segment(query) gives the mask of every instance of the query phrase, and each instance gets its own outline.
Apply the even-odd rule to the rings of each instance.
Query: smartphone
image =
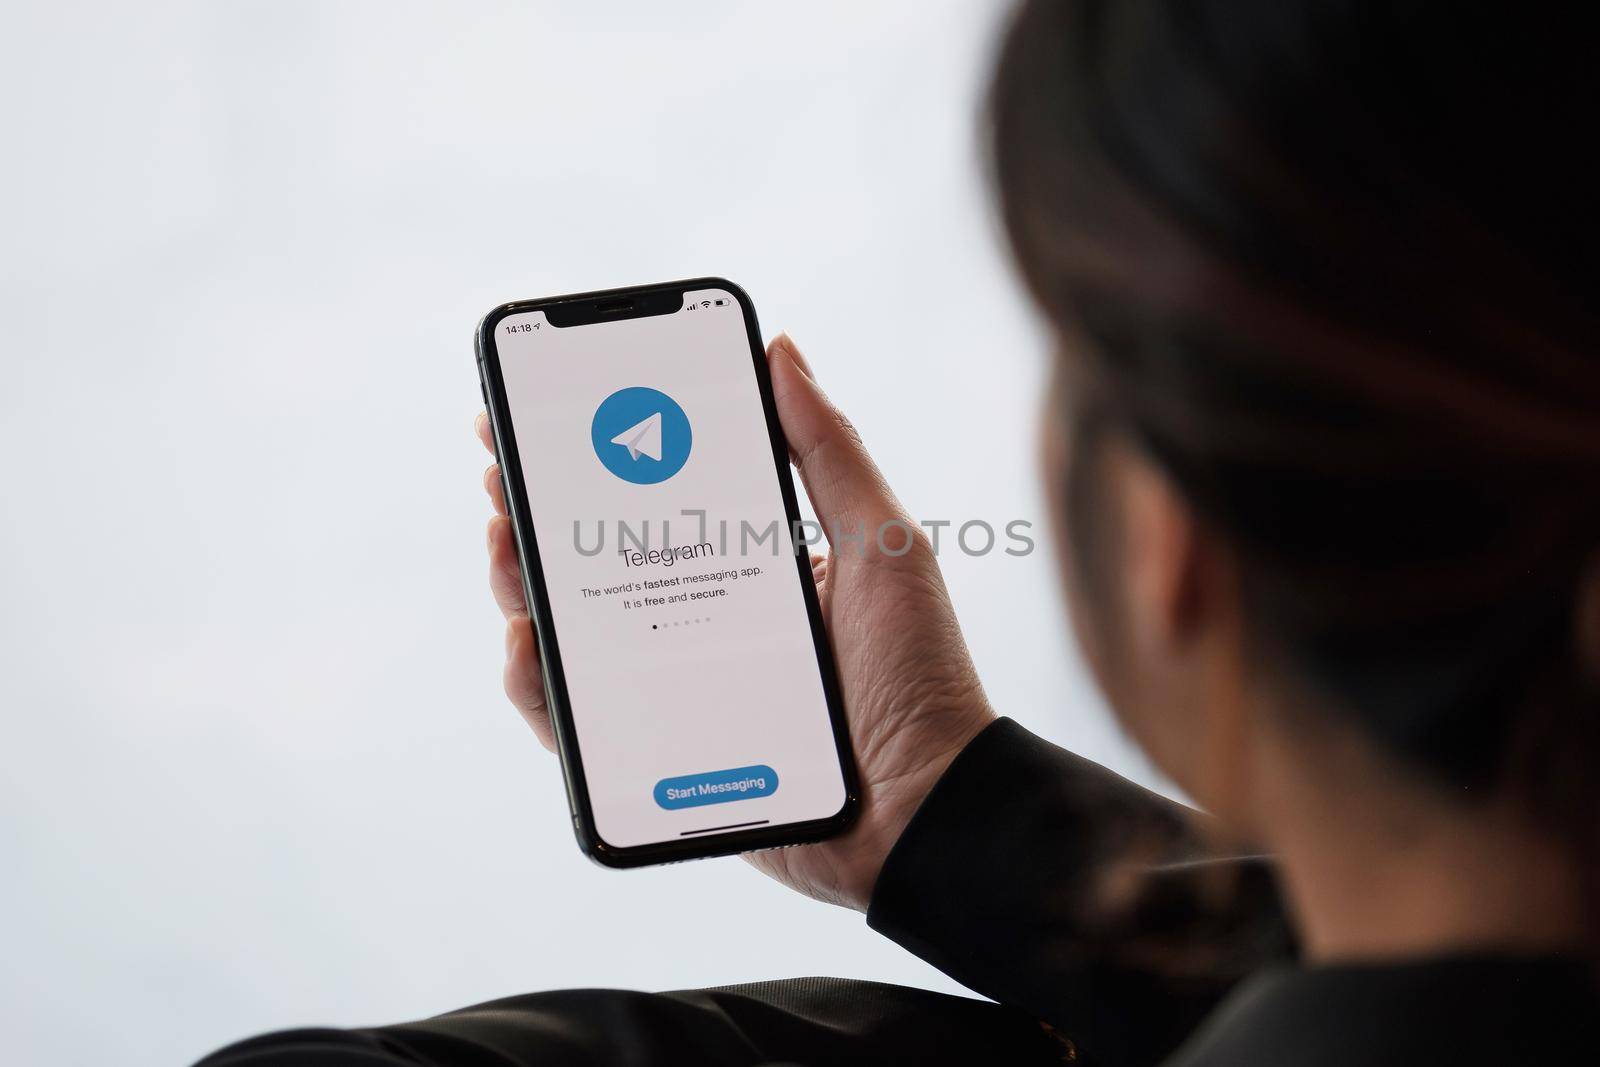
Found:
[[[839,691],[754,308],[744,290],[722,278],[706,278],[506,303],[480,321],[476,346],[481,385],[492,428],[576,835],[582,850],[602,865],[627,868],[822,840],[848,828],[859,806],[859,790]]]

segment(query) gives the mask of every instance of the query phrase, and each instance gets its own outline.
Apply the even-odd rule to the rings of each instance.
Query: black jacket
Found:
[[[1266,857],[1222,854],[1207,844],[1203,818],[1001,720],[971,742],[931,793],[886,861],[868,913],[868,924],[997,1004],[871,983],[812,978],[664,994],[585,990],[524,995],[412,1023],[370,1029],[289,1031],[246,1041],[205,1060],[205,1067],[527,1065],[593,1063],[743,1065],[778,1063],[1077,1063],[1182,1067],[1600,1063],[1600,1005],[1590,965],[1577,960],[1459,957],[1370,966],[1301,967]]]
[[[1300,967],[1269,857],[1219,854],[1207,844],[1203,817],[1044,741],[1003,719],[973,740],[926,800],[886,863],[868,913],[869,924],[970,988],[1005,1004],[1019,1006],[1072,1040],[1088,1061],[1124,1065],[1514,1064],[1600,1062],[1600,1002],[1591,965],[1575,960],[1462,956],[1369,966]]]

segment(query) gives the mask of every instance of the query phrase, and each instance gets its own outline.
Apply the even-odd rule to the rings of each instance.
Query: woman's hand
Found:
[[[806,362],[785,334],[767,349],[777,409],[796,466],[830,543],[829,556],[812,558],[821,604],[834,652],[862,787],[861,818],[846,835],[816,844],[749,854],[748,861],[776,879],[816,899],[865,910],[885,857],[930,789],[960,750],[993,719],[972,665],[929,541],[897,502],[848,421],[817,387]],[[491,465],[484,479],[496,511],[488,530],[491,588],[507,620],[505,685],[508,696],[547,748],[553,747],[553,736],[498,470]],[[485,415],[478,416],[478,433],[493,451]]]

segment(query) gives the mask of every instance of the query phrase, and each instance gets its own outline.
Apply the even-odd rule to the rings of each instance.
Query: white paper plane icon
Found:
[[[660,461],[662,454],[662,432],[661,427],[662,413],[656,412],[611,439],[611,443],[626,446],[631,460],[637,460],[641,453],[656,461]]]

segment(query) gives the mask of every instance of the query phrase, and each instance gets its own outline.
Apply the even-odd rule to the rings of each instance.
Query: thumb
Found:
[[[830,544],[839,551],[837,540],[849,539],[863,549],[876,543],[882,524],[898,521],[915,530],[852,425],[817,386],[803,357],[787,334],[781,334],[767,347],[777,411],[793,460]],[[882,538],[892,547],[898,546],[905,534],[884,531]]]

